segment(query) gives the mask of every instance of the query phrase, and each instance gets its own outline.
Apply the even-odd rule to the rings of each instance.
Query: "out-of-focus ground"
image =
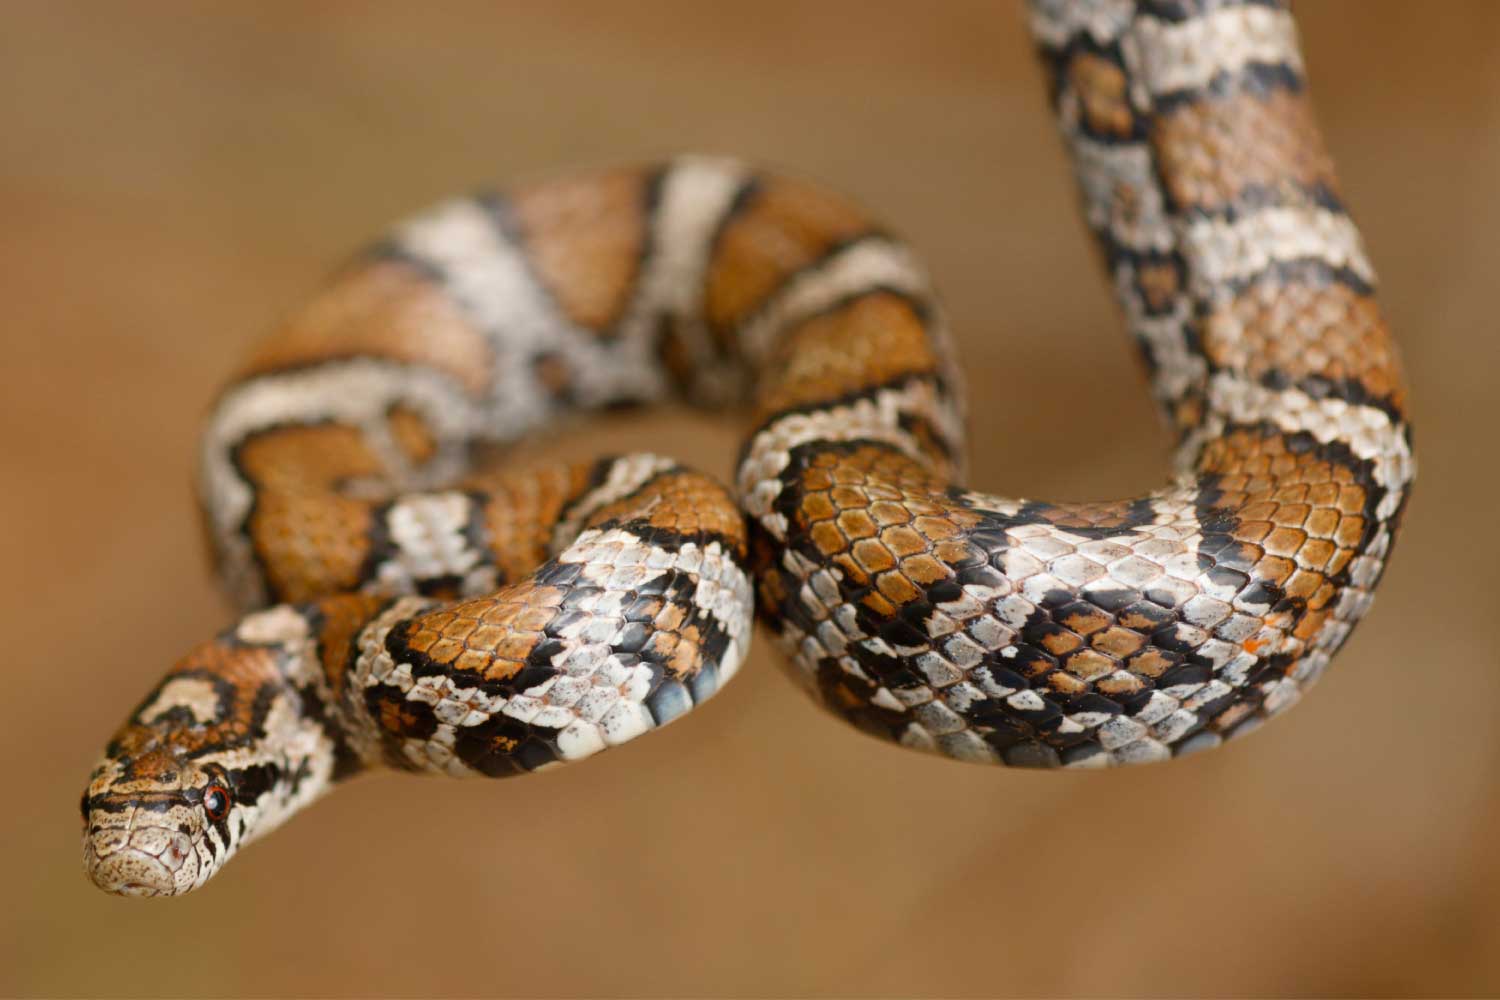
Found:
[[[1407,526],[1373,614],[1305,703],[1247,741],[1171,765],[1104,774],[1027,774],[948,763],[878,744],[819,714],[782,675],[766,641],[723,695],[675,727],[582,767],[496,785],[380,776],[355,782],[238,859],[202,894],[147,904],[102,896],[80,875],[76,799],[102,741],[167,664],[228,618],[205,573],[189,485],[198,417],[239,356],[348,252],[406,211],[482,182],[684,150],[731,151],[819,177],[873,205],[924,252],[947,298],[972,386],[973,483],[997,491],[1053,498],[1101,498],[1154,487],[1164,473],[1164,444],[1086,242],[1016,7],[983,3],[442,3],[111,4],[32,1],[8,5],[0,38],[0,546],[0,677],[0,994],[1260,994],[1492,993],[1500,989],[1500,652],[1496,510],[1500,396],[1500,4],[1319,1],[1301,9],[1314,94],[1412,369],[1422,470]],[[613,417],[548,443],[550,450],[651,447],[728,475],[737,438],[733,418]]]

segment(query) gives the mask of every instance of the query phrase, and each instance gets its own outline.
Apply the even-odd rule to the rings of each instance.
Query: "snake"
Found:
[[[757,619],[782,650],[789,674],[831,713],[884,740],[961,760],[1033,767],[1087,768],[1173,759],[1251,731],[1301,698],[1367,610],[1390,553],[1415,472],[1406,383],[1397,348],[1374,301],[1374,274],[1314,118],[1295,24],[1285,4],[1255,0],[1033,0],[1027,15],[1089,227],[1173,445],[1167,485],[1126,501],[1053,503],[996,497],[963,486],[965,389],[947,318],[914,251],[852,201],[812,182],[711,155],[566,174],[447,201],[392,228],[256,348],[212,404],[199,454],[198,495],[218,574],[243,617],[173,665],[110,740],[81,801],[85,871],[102,890],[132,896],[176,896],[202,886],[233,854],[345,780],[375,770],[500,777],[550,769],[650,733],[704,702],[737,673]],[[573,415],[666,399],[749,409],[732,490],[668,458],[644,453],[519,469],[504,462],[504,446]]]

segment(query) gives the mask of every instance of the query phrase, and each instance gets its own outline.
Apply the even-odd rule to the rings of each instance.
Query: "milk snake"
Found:
[[[1291,15],[1278,4],[1245,0],[1034,0],[1029,16],[1091,229],[1175,443],[1176,478],[1157,493],[1118,502],[1056,504],[998,498],[956,485],[964,448],[961,382],[942,313],[912,252],[848,201],[804,182],[705,156],[567,177],[447,202],[395,228],[259,348],[213,406],[199,461],[202,509],[223,581],[248,615],[173,666],[111,741],[82,801],[86,870],[102,889],[133,895],[175,895],[202,885],[237,849],[349,776],[379,766],[452,775],[511,775],[585,757],[670,721],[713,694],[743,661],[755,607],[810,692],[827,708],[877,736],[965,760],[1073,768],[1165,759],[1239,735],[1298,700],[1367,609],[1392,544],[1414,470],[1400,360],[1372,299],[1373,275],[1313,118]],[[707,477],[647,454],[523,472],[500,470],[486,451],[571,412],[670,396],[713,404],[753,399],[734,496]]]

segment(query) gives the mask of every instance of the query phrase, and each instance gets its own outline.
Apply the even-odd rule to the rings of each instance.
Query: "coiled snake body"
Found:
[[[1030,14],[1092,229],[1176,443],[1177,478],[1154,494],[1121,502],[1056,504],[994,498],[955,484],[963,449],[960,380],[941,312],[911,251],[846,201],[810,185],[711,157],[577,176],[446,203],[398,227],[264,344],[217,402],[204,439],[199,488],[223,579],[248,615],[175,665],[111,741],[83,799],[86,868],[100,887],[128,894],[178,894],[203,884],[234,851],[349,775],[377,766],[455,775],[509,775],[582,758],[667,722],[714,694],[745,656],[754,606],[819,702],[873,734],[957,758],[1036,766],[1091,766],[1157,760],[1222,742],[1288,706],[1316,679],[1370,602],[1407,495],[1413,464],[1400,361],[1372,300],[1373,276],[1312,118],[1291,16],[1274,4],[1209,0],[1037,0]],[[755,403],[733,497],[709,478],[647,454],[519,473],[480,462],[481,445],[512,440],[566,411],[679,395],[716,404],[749,392]]]

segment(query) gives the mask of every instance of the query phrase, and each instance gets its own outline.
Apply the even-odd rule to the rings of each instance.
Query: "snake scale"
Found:
[[[100,888],[128,895],[176,895],[203,885],[237,849],[351,776],[378,767],[451,775],[511,776],[586,757],[665,724],[713,695],[740,667],[758,616],[818,702],[871,734],[954,758],[1041,767],[1088,767],[1167,759],[1243,734],[1299,699],[1371,604],[1415,471],[1401,362],[1372,298],[1374,277],[1312,116],[1293,19],[1281,4],[1243,0],[1034,0],[1029,17],[1090,227],[1175,443],[1175,477],[1157,493],[1118,502],[1046,503],[993,497],[958,485],[964,447],[961,379],[942,312],[912,251],[847,200],[807,183],[710,156],[564,177],[445,203],[394,228],[258,349],[212,407],[200,459],[200,499],[220,574],[246,616],[173,666],[111,740],[83,798],[85,869]],[[752,412],[733,494],[708,477],[649,454],[520,472],[500,468],[487,453],[565,414],[671,396],[714,405],[748,399]]]

